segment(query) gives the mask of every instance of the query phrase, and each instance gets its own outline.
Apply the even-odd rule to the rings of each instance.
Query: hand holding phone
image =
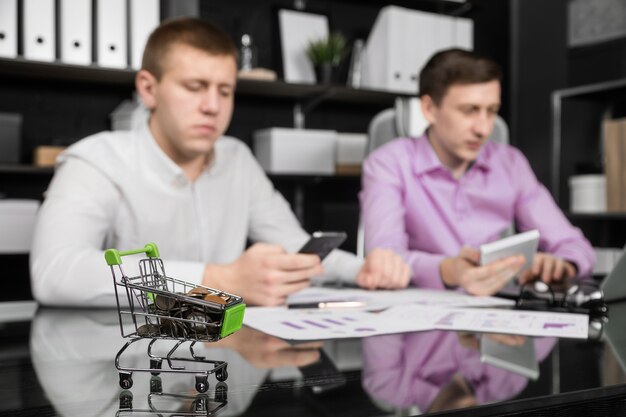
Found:
[[[333,250],[340,246],[345,240],[347,236],[345,232],[329,232],[316,231],[312,235],[308,242],[299,250],[299,253],[310,254],[317,254],[320,258],[322,260]]]

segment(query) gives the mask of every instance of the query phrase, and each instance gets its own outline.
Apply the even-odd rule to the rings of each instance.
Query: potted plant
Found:
[[[346,42],[345,38],[339,32],[334,32],[324,38],[310,41],[307,46],[306,52],[314,67],[318,83],[327,84],[331,83],[334,74],[336,74],[339,64],[347,53]]]

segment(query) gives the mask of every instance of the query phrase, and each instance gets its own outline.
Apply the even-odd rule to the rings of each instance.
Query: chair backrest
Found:
[[[0,254],[26,254],[30,252],[31,245],[37,213],[40,204],[38,200],[16,199],[0,199]]]
[[[386,109],[377,114],[370,123],[368,129],[368,142],[366,150],[366,156],[375,149],[397,137],[417,137],[421,135],[428,125],[421,111],[419,98],[415,97],[407,98],[397,97],[393,108]]]
[[[496,115],[495,123],[494,128],[489,138],[492,142],[507,144],[509,143],[509,132],[508,125],[500,115]]]

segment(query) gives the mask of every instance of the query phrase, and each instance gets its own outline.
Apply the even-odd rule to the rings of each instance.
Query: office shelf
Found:
[[[357,89],[339,85],[298,84],[279,81],[265,81],[242,78],[238,80],[236,95],[243,95],[304,100],[321,98],[325,101],[359,104],[393,105],[396,96],[407,96],[405,94],[367,89]],[[131,69],[117,69],[100,67],[94,64],[85,66],[68,64],[57,62],[43,62],[27,60],[22,58],[9,59],[0,57],[0,75],[24,78],[35,78],[76,82],[81,82],[127,86],[133,88],[136,71]]]
[[[116,69],[100,67],[92,64],[87,66],[67,64],[56,62],[43,62],[27,60],[22,58],[0,58],[0,75],[24,78],[40,78],[48,80],[62,80],[74,82],[85,82],[105,84],[125,85],[132,86],[134,82],[135,71],[128,69]]]
[[[585,173],[584,169],[601,170],[603,166],[602,121],[608,118],[623,117],[626,104],[626,79],[612,81],[570,88],[554,91],[552,95],[552,163],[551,188],[556,201],[563,209],[565,204],[569,199],[568,178],[574,175]]]
[[[47,175],[51,175],[55,172],[53,167],[40,167],[32,165],[18,164],[0,164],[0,173],[7,174],[24,174]]]
[[[570,199],[570,191],[568,181],[571,176],[603,171],[604,161],[602,126],[604,120],[626,116],[626,78],[613,81],[574,87],[555,91],[552,95],[553,128],[552,135],[552,164],[551,187],[556,201],[563,210],[567,210]],[[620,247],[624,245],[626,233],[626,213],[614,212],[604,213],[568,213],[567,216],[572,223],[581,228],[594,247]]]

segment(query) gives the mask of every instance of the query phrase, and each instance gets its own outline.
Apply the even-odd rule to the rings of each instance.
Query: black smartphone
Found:
[[[299,253],[313,254],[317,254],[320,258],[322,260],[333,250],[340,246],[345,240],[347,236],[345,232],[327,232],[317,231],[312,234],[310,239],[299,251]]]

